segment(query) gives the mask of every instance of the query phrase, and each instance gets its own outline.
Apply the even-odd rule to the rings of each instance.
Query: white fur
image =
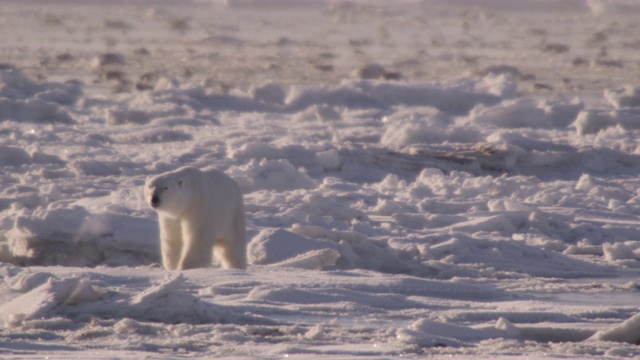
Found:
[[[159,219],[162,260],[164,267],[169,270],[199,268],[212,266],[214,255],[224,268],[246,268],[246,257],[245,216],[243,198],[238,184],[223,172],[215,170],[204,172],[192,167],[184,167],[174,171],[165,173],[147,179],[145,187],[145,197],[151,207],[157,211]]]

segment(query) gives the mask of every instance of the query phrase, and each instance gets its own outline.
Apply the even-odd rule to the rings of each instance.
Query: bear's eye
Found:
[[[162,190],[166,190],[170,189],[166,186],[162,188],[164,189]]]

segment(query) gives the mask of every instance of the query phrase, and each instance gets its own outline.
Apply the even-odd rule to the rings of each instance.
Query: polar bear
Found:
[[[246,268],[246,237],[245,216],[243,198],[238,184],[223,172],[215,170],[205,172],[193,167],[183,167],[176,170],[148,178],[145,185],[145,197],[151,207],[158,212],[162,261],[165,268],[169,270],[179,270],[212,266],[214,255],[224,268]]]

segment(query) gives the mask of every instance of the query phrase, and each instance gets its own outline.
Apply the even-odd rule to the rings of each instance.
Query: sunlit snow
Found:
[[[0,15],[0,357],[65,359],[74,358],[421,358],[583,358],[640,357],[640,25],[640,5],[631,0],[331,1],[30,0],[1,2]],[[142,199],[145,178],[186,165],[224,171],[241,185],[247,209],[248,270],[201,269],[167,272],[160,265],[157,215]]]

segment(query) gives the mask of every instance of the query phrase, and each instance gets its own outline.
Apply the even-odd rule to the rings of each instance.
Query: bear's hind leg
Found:
[[[246,269],[246,256],[241,256],[242,252],[247,251],[245,250],[236,248],[233,243],[229,243],[226,239],[219,239],[216,243],[214,250],[215,257],[220,261],[222,268],[227,269]]]
[[[233,223],[234,231],[233,240],[230,245],[234,248],[233,257],[235,260],[235,264],[234,268],[246,269],[247,265],[247,251],[246,228],[246,220],[243,201],[241,201],[240,205],[236,211]]]
[[[243,207],[240,207],[236,213],[236,215],[233,220],[233,227],[225,237],[217,239],[215,246],[215,255],[220,261],[223,267],[227,269],[231,268],[242,269],[246,269],[247,263],[247,253],[245,216]]]

